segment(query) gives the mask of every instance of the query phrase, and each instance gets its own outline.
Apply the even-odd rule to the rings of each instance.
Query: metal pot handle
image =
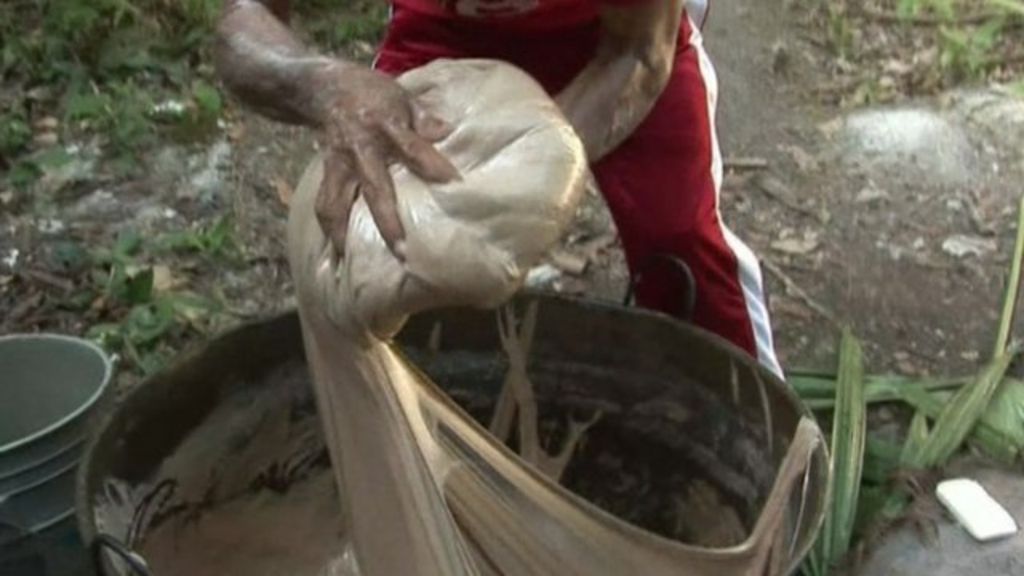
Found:
[[[644,266],[631,277],[627,292],[624,298],[623,305],[627,307],[634,305],[636,290],[645,273],[650,271],[656,265],[660,263],[670,264],[678,273],[686,285],[685,298],[683,305],[683,309],[680,319],[686,322],[692,322],[696,306],[697,288],[695,277],[689,265],[679,257],[665,253],[659,253],[651,257]]]
[[[122,560],[130,569],[132,574],[138,576],[153,576],[144,558],[110,535],[101,533],[93,540],[91,548],[93,560],[97,574],[101,576],[107,573],[104,567],[104,551],[109,551]]]

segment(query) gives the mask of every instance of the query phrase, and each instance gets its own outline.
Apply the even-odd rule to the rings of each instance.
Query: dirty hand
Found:
[[[451,130],[445,122],[429,114],[394,80],[380,73],[357,65],[339,62],[327,68],[314,87],[320,94],[325,159],[324,174],[315,209],[320,225],[339,253],[343,255],[351,210],[358,196],[362,195],[384,240],[395,255],[404,259],[404,231],[398,213],[394,184],[389,171],[391,163],[400,162],[428,181],[445,182],[458,178],[458,170],[435,148],[434,143],[447,136]]]

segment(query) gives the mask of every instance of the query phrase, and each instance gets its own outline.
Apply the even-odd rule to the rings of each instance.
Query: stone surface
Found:
[[[971,182],[977,169],[977,154],[963,126],[957,121],[927,108],[868,109],[847,117],[842,129],[842,159],[847,168],[875,176],[882,175],[910,183],[938,186],[960,186]]]
[[[1024,173],[1024,150],[1019,143],[1024,142],[1024,100],[1005,89],[997,88],[980,90],[958,91],[949,95],[950,107],[968,126],[972,133],[983,138],[987,147],[993,148],[1004,170],[1014,170]]]
[[[973,540],[964,529],[949,518],[943,518],[937,525],[938,539],[930,546],[925,544],[913,527],[905,527],[891,533],[858,571],[861,576],[883,575],[888,576],[961,576],[965,575],[1004,576],[1019,576],[1024,574],[1024,532],[997,542],[981,544]],[[966,466],[968,472],[965,476],[975,479],[982,484],[989,493],[1007,509],[1021,527],[1024,522],[1024,480],[1019,474],[991,468]]]

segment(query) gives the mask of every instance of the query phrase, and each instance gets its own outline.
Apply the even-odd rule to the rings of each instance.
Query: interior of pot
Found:
[[[90,448],[80,479],[80,520],[87,539],[104,532],[143,554],[156,574],[320,574],[345,562],[345,535],[340,533],[339,507],[301,348],[297,318],[290,315],[229,333],[171,370],[141,385],[114,413]],[[529,296],[541,304],[529,370],[537,395],[543,435],[554,443],[565,433],[569,419],[599,417],[577,450],[563,479],[565,485],[601,508],[662,536],[705,547],[727,547],[744,541],[773,485],[777,468],[803,412],[795,396],[761,367],[714,337],[674,321],[648,313],[547,296]],[[457,310],[427,314],[412,320],[398,340],[405,353],[475,419],[488,420],[508,365],[501,348],[493,312]],[[814,531],[823,508],[827,464],[823,452],[815,457],[800,510],[793,509],[788,523],[793,530]]]

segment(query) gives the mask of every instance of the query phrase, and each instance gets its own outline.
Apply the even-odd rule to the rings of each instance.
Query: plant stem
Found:
[[[1011,268],[1007,281],[999,328],[992,357],[994,360],[1004,353],[1010,341],[1010,336],[1016,314],[1021,282],[1022,262],[1024,258],[1024,196],[1022,194],[1018,209],[1017,234]]]

